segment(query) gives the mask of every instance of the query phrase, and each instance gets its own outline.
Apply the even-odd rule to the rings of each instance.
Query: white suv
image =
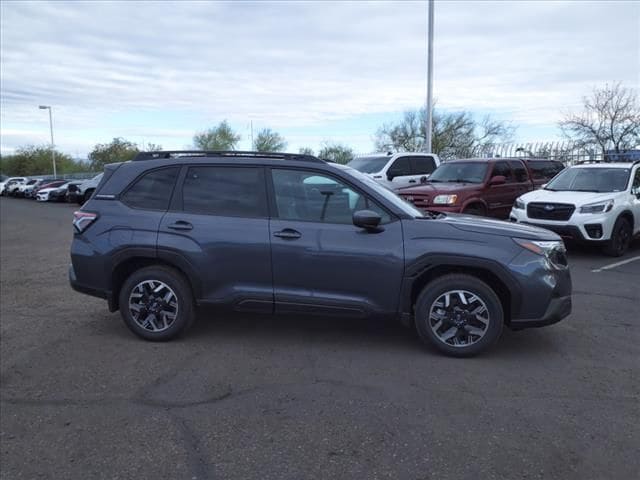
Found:
[[[410,186],[415,186],[425,181],[441,163],[437,155],[417,152],[409,152],[395,153],[389,152],[357,157],[350,162],[348,166],[370,176],[379,183],[392,190]]]
[[[605,254],[616,256],[623,255],[628,248],[634,236],[640,234],[640,160],[633,163],[596,163],[576,165],[564,170],[551,180],[543,189],[533,191],[523,195],[516,200],[510,214],[511,221],[536,225],[553,231],[568,239],[584,242],[603,244]]]

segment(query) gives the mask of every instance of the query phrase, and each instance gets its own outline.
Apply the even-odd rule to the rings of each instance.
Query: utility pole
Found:
[[[47,109],[49,112],[50,127],[51,149],[52,160],[53,170],[53,174],[54,178],[57,178],[56,166],[55,155],[55,150],[53,132],[52,114],[52,110],[51,106],[40,105],[38,109]]]
[[[255,149],[253,131],[253,123],[251,119],[250,123],[250,127],[251,143],[251,150],[253,151]]]
[[[432,140],[433,118],[433,47],[434,25],[434,0],[428,0],[428,68],[427,91],[426,118],[426,132],[425,151],[428,153],[432,153]]]

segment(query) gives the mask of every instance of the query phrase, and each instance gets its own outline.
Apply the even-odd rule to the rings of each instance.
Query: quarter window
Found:
[[[267,217],[267,206],[263,168],[247,167],[199,166],[189,168],[182,189],[183,210],[190,213],[220,216],[247,217]]]
[[[341,182],[325,175],[296,170],[273,169],[272,174],[276,204],[279,219],[344,224],[352,224],[353,213],[359,210],[372,210],[380,215],[384,224],[390,222],[390,216],[380,207],[370,199]]]
[[[169,167],[148,172],[138,179],[126,192],[123,196],[122,201],[130,207],[141,209],[156,210],[167,210],[179,170],[179,167]]]

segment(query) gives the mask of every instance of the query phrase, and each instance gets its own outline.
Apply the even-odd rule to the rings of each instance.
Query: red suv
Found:
[[[507,218],[515,199],[547,182],[564,168],[563,163],[541,159],[524,159],[493,158],[489,159],[471,159],[450,161],[442,164],[433,172],[427,183],[414,187],[400,189],[395,192],[422,210],[431,210],[444,212],[463,213],[501,218]]]

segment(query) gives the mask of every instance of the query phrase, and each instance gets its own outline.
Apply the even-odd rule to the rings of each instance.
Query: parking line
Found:
[[[622,265],[627,264],[634,261],[640,260],[640,256],[636,256],[626,260],[604,266],[600,268],[592,270],[592,273],[597,273],[606,270],[612,269]]]

